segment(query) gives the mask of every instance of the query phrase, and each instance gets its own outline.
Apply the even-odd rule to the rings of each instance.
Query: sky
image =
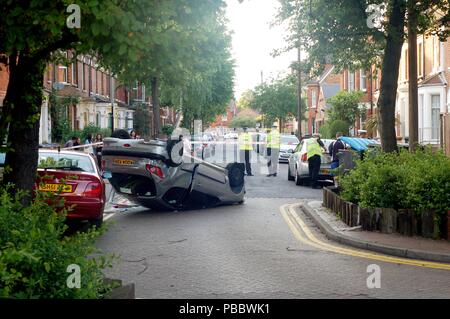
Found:
[[[295,50],[274,58],[270,55],[274,49],[278,49],[285,46],[284,38],[287,33],[281,26],[270,27],[270,23],[272,22],[277,11],[278,4],[278,0],[244,0],[242,4],[237,0],[226,0],[227,4],[227,17],[229,21],[229,28],[233,33],[232,50],[233,56],[236,61],[235,92],[236,100],[245,90],[250,89],[261,83],[261,71],[263,71],[263,78],[266,80],[271,77],[276,77],[279,72],[290,72],[289,66],[296,58],[296,54]]]

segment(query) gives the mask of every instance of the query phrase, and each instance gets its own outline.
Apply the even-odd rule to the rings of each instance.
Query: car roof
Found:
[[[90,158],[91,156],[87,153],[79,151],[78,151],[60,150],[59,153],[57,149],[39,149],[39,153],[55,153],[71,155],[77,155],[86,156]]]

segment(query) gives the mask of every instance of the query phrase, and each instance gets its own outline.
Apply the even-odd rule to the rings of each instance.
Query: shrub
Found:
[[[381,207],[397,209],[401,208],[414,209],[417,213],[426,210],[434,210],[439,214],[445,214],[450,208],[450,159],[441,152],[434,153],[429,147],[412,154],[404,150],[397,153],[389,153],[377,152],[368,156],[362,161],[358,161],[356,168],[341,178],[341,194],[344,199],[358,204],[363,207]]]
[[[98,252],[93,245],[95,239],[100,235],[101,231],[91,230],[85,233],[77,233],[67,238],[63,235],[67,227],[64,223],[64,213],[56,213],[54,208],[46,203],[49,199],[39,193],[32,204],[26,207],[22,206],[20,201],[24,194],[18,193],[12,197],[7,189],[1,189],[0,194],[0,298],[102,298],[112,287],[104,283],[103,268],[111,266],[113,256],[100,255],[96,258],[88,256]],[[80,266],[81,276],[81,288],[68,288],[67,281],[70,274],[67,267],[72,264]]]

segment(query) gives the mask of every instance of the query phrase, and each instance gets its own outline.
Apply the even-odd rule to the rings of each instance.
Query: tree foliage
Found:
[[[407,15],[415,13],[420,19],[416,28],[418,33],[427,32],[436,34],[443,39],[447,38],[449,32],[448,23],[450,15],[450,5],[448,0],[432,0],[416,2],[407,12],[407,0],[338,0],[334,1],[322,0],[279,0],[281,6],[277,16],[278,23],[287,22],[289,26],[289,33],[286,39],[287,43],[286,50],[300,47],[307,52],[308,58],[304,64],[305,72],[309,70],[315,74],[319,74],[326,62],[334,65],[337,71],[344,69],[354,70],[359,69],[369,70],[374,65],[382,69],[382,76],[378,106],[380,110],[380,120],[381,142],[385,151],[392,151],[396,149],[395,128],[395,103],[399,63],[401,55],[401,48],[406,37]],[[368,9],[370,5],[385,5],[386,15],[381,21],[381,28],[371,28],[369,23],[372,19],[372,13]]]
[[[152,83],[156,89],[163,85],[181,94],[184,108],[189,114],[190,108],[200,101],[200,111],[193,112],[194,116],[210,119],[213,114],[223,110],[225,103],[232,95],[233,64],[229,51],[230,41],[225,25],[224,0],[136,0],[132,1],[110,0],[90,0],[78,3],[81,10],[81,28],[67,28],[66,21],[69,15],[66,10],[71,1],[66,0],[46,1],[13,1],[5,0],[0,2],[0,50],[2,67],[9,66],[10,79],[0,119],[0,140],[6,137],[9,149],[6,158],[6,165],[10,168],[4,177],[6,183],[11,182],[19,188],[31,191],[37,166],[40,110],[42,102],[42,77],[46,63],[57,56],[58,50],[74,49],[77,54],[88,53],[97,57],[99,63],[126,81],[140,80],[145,83]],[[152,89],[154,110],[158,112],[159,92]]]
[[[281,78],[273,79],[256,87],[253,92],[253,97],[249,104],[252,108],[261,112],[264,116],[264,125],[271,125],[276,119],[283,121],[294,118],[297,112],[297,105],[296,84],[295,77],[291,76]],[[304,103],[303,108],[305,110],[306,103]]]
[[[362,111],[359,103],[363,94],[362,92],[358,91],[349,92],[345,91],[342,91],[337,94],[326,101],[333,107],[328,111],[330,121],[340,120],[346,122],[348,126],[353,126],[356,119],[360,116]]]

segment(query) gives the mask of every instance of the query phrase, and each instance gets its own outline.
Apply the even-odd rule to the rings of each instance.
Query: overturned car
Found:
[[[105,138],[103,142],[102,159],[103,170],[108,174],[109,180],[115,191],[142,206],[155,210],[176,210],[206,208],[223,205],[243,203],[245,193],[243,164],[237,163],[232,163],[224,167],[209,163],[194,157],[186,151],[187,145],[182,139],[164,141],[156,140],[130,139],[126,131],[115,132],[111,138]]]

